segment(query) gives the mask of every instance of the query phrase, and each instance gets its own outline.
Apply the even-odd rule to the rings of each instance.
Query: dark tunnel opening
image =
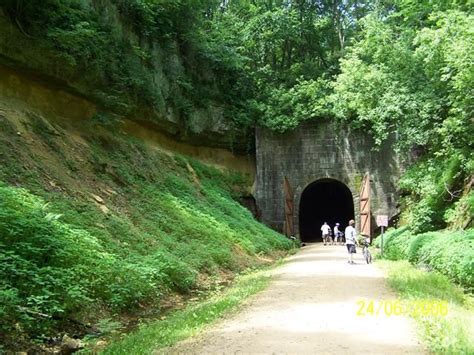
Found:
[[[340,230],[343,231],[348,224],[349,220],[354,218],[354,207],[352,194],[349,188],[344,184],[336,180],[330,179],[322,179],[314,182],[306,187],[301,196],[299,210],[299,228],[301,241],[306,242],[318,242],[323,241],[320,228],[325,221],[333,228],[336,222],[340,223]]]

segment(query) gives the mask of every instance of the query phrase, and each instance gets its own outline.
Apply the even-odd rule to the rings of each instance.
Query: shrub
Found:
[[[418,261],[426,264],[446,275],[456,282],[470,290],[474,290],[474,230],[469,230],[465,232],[454,232],[448,233],[446,232],[430,233],[432,236],[430,242],[425,244],[420,250]]]
[[[409,232],[407,227],[403,227],[398,229],[390,229],[385,233],[384,238],[384,257],[391,260],[396,260],[405,258],[406,254],[405,249],[405,245],[400,240],[405,239]],[[379,239],[381,238],[377,238],[376,245],[380,244]]]
[[[470,291],[474,290],[474,230],[448,232],[448,231],[427,232],[422,234],[414,235],[405,227],[387,232],[384,244],[384,257],[388,259],[395,260],[407,259],[414,264],[422,264],[438,271],[447,276],[453,281],[461,285],[466,289]]]
[[[409,195],[404,198],[406,206],[403,216],[409,226],[412,233],[416,234],[445,228],[448,223],[453,224],[458,219],[465,219],[469,218],[469,197],[467,196],[460,200],[458,196],[453,195],[448,191],[456,191],[463,188],[465,181],[471,174],[463,164],[464,158],[454,153],[449,159],[441,158],[429,160],[422,160],[411,166],[400,180],[400,187],[404,193]]]
[[[409,244],[408,243],[407,255],[407,259],[412,263],[417,263],[419,259],[419,252],[422,247],[427,243],[431,242],[432,241],[433,233],[423,233],[425,234],[421,234],[413,236]]]
[[[243,179],[200,165],[197,178],[190,176],[185,157],[175,165],[167,161],[169,172],[163,173],[165,164],[162,156],[147,156],[146,174],[135,165],[148,152],[133,146],[121,151],[124,146],[119,144],[115,150],[117,163],[133,188],[125,187],[122,192],[127,194],[126,210],[104,215],[88,200],[70,199],[55,195],[52,204],[24,189],[10,187],[0,183],[0,333],[15,338],[18,332],[27,338],[53,335],[66,319],[95,318],[94,309],[100,308],[102,312],[114,313],[131,309],[149,301],[157,304],[166,292],[186,293],[198,286],[199,274],[214,275],[223,269],[238,271],[255,263],[252,256],[262,252],[292,248],[291,242],[277,233],[258,223],[249,212],[230,197],[234,184],[245,184]]]
[[[45,165],[38,164],[31,173],[25,174],[23,169],[10,169],[11,164],[0,166],[0,344],[19,344],[18,338],[27,342],[32,338],[54,336],[70,327],[69,319],[85,323],[93,323],[101,317],[114,318],[124,310],[133,313],[145,305],[158,309],[162,299],[172,293],[187,293],[199,288],[209,289],[208,282],[262,263],[258,254],[292,248],[292,243],[286,238],[256,221],[250,212],[232,198],[249,185],[244,176],[220,171],[184,157],[175,158],[148,148],[135,141],[101,135],[95,139],[90,137],[90,153],[88,159],[94,166],[90,176],[84,167],[83,180],[77,180],[73,190],[65,189],[51,191],[41,172]],[[91,193],[101,195],[108,209],[106,214],[100,210],[96,199],[91,199]],[[34,192],[5,185],[1,179],[32,188]],[[9,145],[0,145],[0,155],[9,156]],[[53,176],[54,181],[64,182],[60,176]]]

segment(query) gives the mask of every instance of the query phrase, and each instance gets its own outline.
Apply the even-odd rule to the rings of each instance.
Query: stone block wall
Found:
[[[256,132],[256,162],[257,168],[255,196],[261,215],[262,221],[278,231],[282,231],[284,222],[284,204],[283,181],[286,175],[294,191],[294,202],[295,212],[294,217],[295,233],[299,235],[299,207],[301,195],[305,188],[314,181],[325,178],[335,179],[345,184],[352,191],[356,221],[359,225],[359,193],[364,174],[368,172],[371,177],[371,204],[372,220],[378,214],[386,214],[391,218],[398,213],[397,204],[398,199],[396,185],[401,172],[401,164],[390,140],[376,151],[373,139],[361,130],[353,130],[339,122],[323,120],[305,122],[293,131],[282,134],[259,127]]]

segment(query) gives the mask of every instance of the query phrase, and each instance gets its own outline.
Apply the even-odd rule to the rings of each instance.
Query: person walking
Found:
[[[324,222],[324,223],[321,227],[323,242],[325,246],[328,241],[331,227],[330,229],[330,226],[326,223],[328,222]]]
[[[334,241],[336,245],[338,242],[338,240],[340,237],[342,241],[342,237],[341,234],[342,234],[339,230],[340,223],[336,223],[333,229]]]
[[[353,258],[353,254],[356,253],[356,231],[354,227],[355,223],[356,222],[352,219],[351,219],[348,226],[346,227],[345,231],[345,235],[346,245],[349,255],[348,263],[350,264],[354,264]]]

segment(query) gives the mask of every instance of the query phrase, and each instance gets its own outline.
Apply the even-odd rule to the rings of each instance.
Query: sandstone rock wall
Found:
[[[90,130],[111,130],[120,134],[125,133],[140,140],[148,145],[173,154],[184,154],[220,168],[234,170],[246,175],[252,182],[255,175],[255,161],[253,155],[241,155],[233,153],[228,149],[206,146],[204,140],[201,145],[191,144],[171,138],[161,132],[159,127],[147,125],[145,121],[138,122],[130,119],[122,119],[111,127],[98,123],[95,118],[99,109],[94,101],[71,91],[65,90],[64,86],[54,84],[41,77],[36,77],[28,73],[15,70],[0,63],[0,115],[5,114],[10,118],[15,117],[19,127],[28,127],[32,116],[38,118],[53,131],[56,125],[69,132],[80,132],[86,136]]]
[[[190,145],[223,148],[244,156],[253,150],[253,136],[248,130],[238,126],[228,117],[222,104],[214,100],[198,105],[186,96],[202,97],[202,91],[216,92],[216,77],[210,68],[200,67],[192,69],[195,76],[206,78],[200,86],[192,87],[187,95],[179,83],[191,81],[187,73],[186,60],[177,41],[170,39],[166,45],[158,42],[148,42],[140,39],[124,21],[114,3],[108,0],[85,0],[84,4],[93,9],[104,24],[113,29],[112,35],[114,43],[124,43],[122,63],[133,75],[132,79],[141,82],[141,92],[136,92],[129,87],[113,86],[109,74],[90,63],[79,63],[66,53],[55,48],[43,38],[25,32],[0,9],[0,65],[20,75],[47,83],[64,93],[79,97],[94,106],[95,114],[128,119],[140,123],[146,122],[170,138]],[[138,48],[150,58],[146,61],[136,53]],[[154,100],[144,98],[145,92],[152,96]]]

